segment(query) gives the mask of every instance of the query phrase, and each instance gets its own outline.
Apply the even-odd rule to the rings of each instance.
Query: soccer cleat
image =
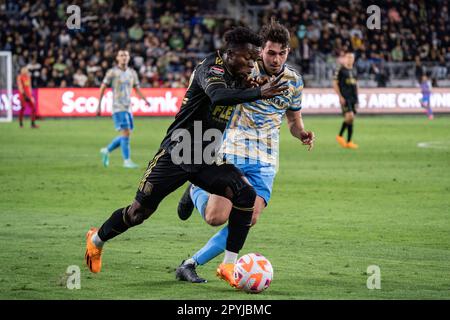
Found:
[[[200,277],[198,275],[196,271],[195,266],[193,263],[187,263],[186,265],[184,260],[176,270],[176,279],[180,281],[187,281],[193,283],[205,283],[208,281],[207,280]]]
[[[340,145],[344,148],[348,147],[347,146],[347,143],[344,138],[344,137],[338,135],[337,137],[336,135],[336,140],[339,144]]]
[[[102,157],[102,162],[104,166],[104,167],[108,167],[109,165],[109,152],[107,148],[102,148],[101,150],[100,148],[100,152]]]
[[[178,208],[177,209],[178,215],[181,220],[187,220],[191,215],[193,211],[194,207],[194,205],[190,195],[190,191],[193,184],[189,184],[184,193],[178,204]]]
[[[31,128],[35,129],[39,128],[39,126],[35,124],[33,124],[32,123]]]
[[[123,167],[128,168],[136,168],[140,167],[131,160],[132,159],[126,159],[128,160],[124,160]]]
[[[86,237],[86,246],[85,261],[90,271],[94,273],[98,273],[101,271],[102,263],[101,256],[102,252],[102,248],[100,248],[96,247],[94,243],[92,241],[92,236],[98,231],[96,228],[92,228],[87,232]]]
[[[234,270],[235,264],[231,263],[221,263],[217,269],[216,274],[219,278],[225,281],[232,287],[236,288],[237,284],[234,275]]]
[[[357,149],[358,147],[359,146],[351,141],[349,141],[346,146],[347,148],[352,149]]]

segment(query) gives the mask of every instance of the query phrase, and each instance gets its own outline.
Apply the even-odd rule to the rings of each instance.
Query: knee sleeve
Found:
[[[256,192],[253,187],[245,183],[234,195],[233,199],[232,197],[233,206],[237,207],[241,209],[251,209],[252,212],[254,210],[253,209],[256,197]]]
[[[128,207],[125,216],[124,214],[125,222],[131,227],[132,227],[140,224],[144,222],[144,220],[148,219],[154,211],[155,210],[147,208],[140,206],[142,205],[137,205],[133,204],[132,206]]]
[[[256,197],[256,193],[253,187],[247,183],[241,171],[232,165],[226,165],[221,166],[221,171],[217,173],[220,177],[216,179],[212,185],[204,189],[210,192],[227,198],[232,202],[234,207],[241,208],[245,211],[252,211]]]

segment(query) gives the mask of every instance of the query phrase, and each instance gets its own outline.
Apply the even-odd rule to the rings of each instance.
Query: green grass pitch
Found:
[[[175,281],[174,270],[181,260],[191,255],[218,230],[205,224],[196,212],[187,222],[179,221],[175,206],[185,187],[168,196],[149,220],[106,244],[103,257],[103,271],[96,275],[90,274],[84,264],[85,234],[90,226],[99,226],[116,209],[131,203],[147,162],[154,154],[172,119],[137,118],[131,142],[133,159],[141,166],[136,170],[122,168],[120,149],[113,153],[109,169],[102,168],[99,150],[115,136],[111,119],[48,120],[40,122],[41,129],[19,128],[17,122],[0,125],[0,299],[342,299],[449,299],[450,290],[450,117],[441,115],[431,122],[425,116],[359,117],[355,124],[355,140],[361,147],[356,151],[341,149],[334,140],[342,121],[340,117],[314,117],[305,115],[304,119],[308,129],[314,130],[317,136],[316,147],[311,153],[290,135],[285,124],[282,128],[280,166],[271,202],[256,226],[251,230],[242,253],[261,252],[273,263],[275,280],[267,291],[257,296],[236,292],[215,277],[214,271],[222,256],[197,270],[210,281],[206,284],[192,284]],[[66,268],[77,264],[81,270],[81,290],[69,290],[66,286]],[[366,286],[368,265],[379,265],[381,273],[381,290],[369,290]],[[432,148],[418,148],[419,142],[432,142]]]

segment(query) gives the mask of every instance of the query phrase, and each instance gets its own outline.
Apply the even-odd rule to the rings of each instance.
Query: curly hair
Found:
[[[288,29],[272,18],[270,24],[264,25],[260,32],[262,40],[264,46],[268,41],[281,44],[283,48],[289,47],[290,41],[290,35]]]
[[[250,29],[246,27],[237,27],[227,31],[224,35],[225,47],[230,48],[241,46],[248,44],[251,44],[258,47],[262,46],[262,40],[260,36],[256,33]]]

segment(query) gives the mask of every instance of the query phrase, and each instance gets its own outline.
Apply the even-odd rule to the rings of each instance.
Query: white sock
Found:
[[[193,264],[196,268],[197,264],[197,262],[192,258],[188,258],[190,259],[185,260],[183,264],[185,265],[189,264]]]
[[[238,257],[238,253],[230,252],[232,251],[225,250],[225,254],[224,256],[223,263],[228,264],[233,263],[231,264],[235,264],[237,260]]]
[[[103,247],[104,243],[100,238],[97,233],[97,231],[92,237],[91,239],[95,246],[100,248]]]

